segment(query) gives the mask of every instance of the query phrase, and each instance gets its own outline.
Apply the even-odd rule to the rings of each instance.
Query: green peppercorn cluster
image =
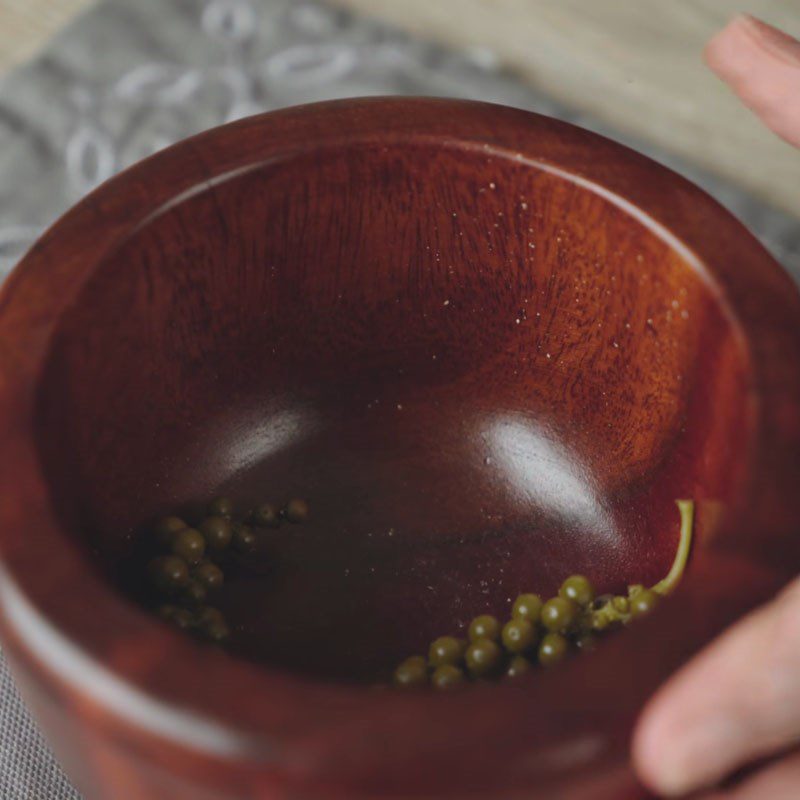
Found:
[[[519,596],[512,606],[511,619],[503,624],[494,616],[485,614],[474,617],[468,628],[468,640],[445,635],[431,642],[427,658],[415,656],[402,662],[394,672],[394,684],[400,687],[416,687],[429,684],[438,689],[449,689],[463,684],[470,679],[498,678],[504,675],[512,679],[529,671],[535,662],[547,666],[557,663],[568,653],[569,638],[580,634],[579,624],[594,598],[594,593],[587,579],[581,576],[572,576],[564,583],[558,596],[544,602],[539,595],[527,593]]]
[[[694,507],[692,501],[677,501],[681,516],[680,541],[670,573],[652,588],[636,585],[629,586],[626,595],[602,595],[598,597],[590,581],[584,575],[572,575],[563,582],[557,595],[544,602],[538,594],[526,593],[518,596],[512,606],[510,620],[503,625],[493,616],[486,614],[475,617],[468,627],[468,640],[447,636],[438,637],[430,645],[427,658],[420,655],[409,657],[394,670],[393,683],[399,688],[414,688],[429,685],[442,690],[455,688],[469,681],[502,677],[513,679],[525,674],[536,664],[546,669],[564,660],[572,650],[584,651],[594,649],[597,634],[625,625],[648,614],[658,605],[660,598],[673,590],[683,574],[691,543]]]
[[[266,528],[277,528],[284,520],[293,523],[305,522],[309,514],[308,504],[302,498],[291,499],[282,510],[266,502],[247,514],[237,515],[231,499],[217,496],[207,507],[206,514],[194,528],[177,516],[167,516],[156,521],[153,532],[156,544],[162,552],[148,562],[147,571],[152,586],[162,603],[158,608],[159,616],[180,629],[194,632],[211,641],[221,642],[228,638],[230,631],[222,611],[206,603],[208,598],[223,586],[225,579],[223,570],[217,562],[225,550],[232,549],[243,555],[254,554]]]

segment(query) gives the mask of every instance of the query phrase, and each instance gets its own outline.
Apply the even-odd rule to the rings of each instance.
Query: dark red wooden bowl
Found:
[[[168,799],[375,797],[529,797],[616,800],[643,797],[627,765],[628,736],[640,706],[667,675],[730,621],[767,596],[800,568],[800,301],[791,280],[738,222],[694,185],[622,146],[561,122],[507,108],[449,100],[369,99],[329,103],[270,113],[202,134],[156,155],[104,185],[61,219],[28,254],[0,295],[0,517],[2,637],[21,688],[69,773],[87,798]],[[482,685],[448,696],[369,690],[398,660],[484,610],[506,615],[511,597],[524,589],[550,593],[569,572],[584,572],[604,591],[660,578],[677,546],[677,497],[698,500],[697,542],[686,581],[649,621],[606,641],[596,653],[513,685]],[[243,503],[302,494],[314,510],[311,522],[275,537],[268,568],[230,586],[221,603],[237,623],[233,656],[198,644],[162,626],[114,586],[141,525],[159,513],[199,503],[221,490]]]

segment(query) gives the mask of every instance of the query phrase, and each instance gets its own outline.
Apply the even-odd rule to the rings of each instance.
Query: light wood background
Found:
[[[702,64],[700,51],[707,38],[743,7],[740,0],[332,0],[408,29],[420,35],[452,45],[488,47],[532,84],[569,105],[582,108],[620,130],[656,144],[747,189],[800,218],[800,154],[765,130]],[[57,29],[90,4],[93,0],[0,0],[0,73],[35,53]],[[748,0],[748,10],[800,37],[800,0]],[[128,0],[132,3],[158,0]]]
[[[56,31],[74,17],[78,12],[91,4],[92,0],[0,0],[0,74],[36,53]],[[142,0],[132,0],[137,3]]]

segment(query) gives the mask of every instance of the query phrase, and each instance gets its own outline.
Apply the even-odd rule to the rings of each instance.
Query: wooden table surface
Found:
[[[402,26],[422,36],[452,45],[489,47],[506,64],[534,85],[568,105],[584,110],[623,132],[652,143],[753,192],[757,196],[800,217],[800,155],[765,129],[702,64],[700,52],[706,39],[742,8],[740,0],[561,0],[407,0],[333,0],[340,4]],[[94,0],[0,0],[0,74],[38,51],[51,35]],[[788,0],[749,0],[748,10],[800,37],[800,3]]]
[[[93,0],[0,0],[0,76],[10,68],[36,53],[47,41],[49,37],[81,11],[92,4]]]

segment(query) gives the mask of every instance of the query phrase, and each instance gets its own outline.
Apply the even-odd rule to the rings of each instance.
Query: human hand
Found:
[[[676,796],[712,786],[738,768],[760,758],[789,752],[732,788],[703,795],[709,800],[794,800],[800,799],[800,750],[788,751],[800,743],[800,577],[772,602],[743,619],[676,674],[649,702],[638,723],[633,740],[633,758],[638,774],[646,785],[666,796]],[[787,141],[800,148],[800,42],[750,16],[737,17],[708,43],[705,53],[707,63],[771,129]]]
[[[740,15],[708,42],[704,54],[707,65],[733,89],[742,101],[757,114],[768,127],[791,144],[800,147],[800,42],[777,29],[748,15]]]

